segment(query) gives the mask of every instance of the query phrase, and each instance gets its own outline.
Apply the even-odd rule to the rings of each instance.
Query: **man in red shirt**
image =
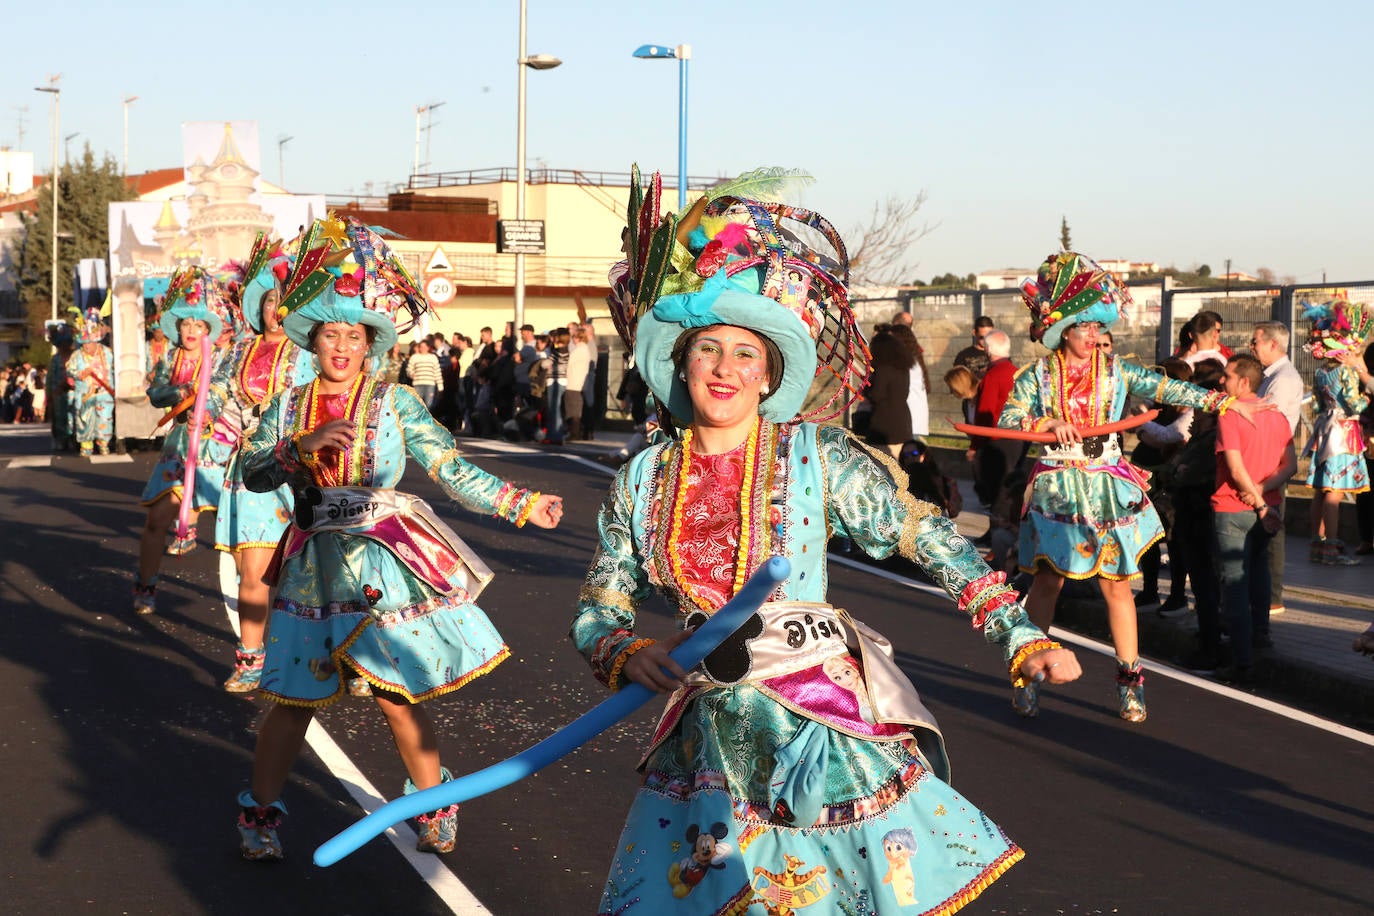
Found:
[[[995,428],[1012,388],[1017,369],[1010,358],[1011,340],[1004,331],[992,330],[985,334],[982,341],[990,362],[979,385],[974,412],[974,425]],[[1026,444],[1016,440],[973,437],[968,457],[974,464],[975,491],[981,503],[995,508],[1007,473],[1015,469],[1026,449]],[[984,537],[974,542],[985,547]]]
[[[1297,463],[1290,427],[1281,410],[1256,412],[1253,424],[1230,410],[1218,419],[1217,448],[1217,487],[1212,497],[1221,576],[1222,603],[1231,635],[1232,667],[1222,674],[1226,680],[1247,681],[1255,649],[1272,646],[1269,635],[1270,580],[1267,552],[1270,539],[1283,523],[1279,513],[1283,485],[1296,473]],[[1263,378],[1263,367],[1257,358],[1244,353],[1228,361],[1224,376],[1225,392],[1241,401],[1259,400],[1255,393]],[[1219,620],[1207,620],[1199,607],[1199,636],[1204,654],[1219,651]]]

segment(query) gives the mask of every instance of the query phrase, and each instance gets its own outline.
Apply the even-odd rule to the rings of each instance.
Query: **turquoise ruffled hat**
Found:
[[[1031,314],[1030,337],[1052,350],[1057,349],[1066,330],[1076,324],[1100,322],[1106,329],[1119,319],[1121,307],[1132,302],[1129,293],[1114,275],[1086,256],[1072,251],[1064,251],[1048,257],[1039,267],[1036,277],[1024,279],[1021,284],[1022,299]]]
[[[429,307],[426,298],[398,258],[372,228],[351,217],[331,217],[314,222],[301,241],[300,254],[285,287],[279,311],[283,314],[282,327],[289,338],[304,349],[311,349],[310,333],[317,324],[337,322],[368,325],[378,331],[367,355],[374,359],[383,356],[395,345],[400,330],[408,329]]]
[[[211,274],[200,266],[191,266],[178,271],[171,278],[163,301],[159,324],[167,338],[175,345],[180,346],[180,331],[178,325],[181,320],[189,318],[205,322],[209,329],[209,337],[212,342],[218,339],[224,329],[224,315],[227,309],[223,290]]]
[[[703,199],[681,216],[659,217],[660,178],[655,172],[648,195],[640,191],[638,169],[633,172],[626,260],[612,270],[612,312],[622,336],[633,346],[636,364],[657,402],[679,422],[690,424],[695,417],[690,395],[671,357],[683,335],[715,325],[740,326],[765,338],[777,349],[782,365],[770,367],[770,393],[762,398],[758,413],[768,421],[782,423],[836,416],[862,389],[869,370],[868,351],[847,300],[848,260],[842,240],[828,221],[806,209],[725,193]],[[814,381],[827,369],[839,383],[829,399],[802,414]],[[812,248],[823,240],[834,252],[826,255]],[[805,231],[791,231],[793,226],[810,229],[811,245],[801,239]]]

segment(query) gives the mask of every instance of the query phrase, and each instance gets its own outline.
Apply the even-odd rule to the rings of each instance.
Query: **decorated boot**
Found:
[[[450,853],[456,846],[456,817],[459,806],[455,804],[417,817],[417,831],[419,835],[416,847],[417,851],[441,854]],[[417,791],[413,781],[408,779],[404,786],[404,795],[410,795]],[[441,766],[441,782],[448,782],[452,780],[451,772]]]
[[[1040,684],[1035,681],[1027,681],[1024,686],[1013,687],[1012,707],[1018,715],[1028,718],[1037,717],[1039,710],[1039,692]]]
[[[197,527],[193,525],[188,527],[186,537],[178,537],[174,532],[172,541],[166,549],[166,554],[170,556],[184,556],[196,548]]]
[[[139,615],[149,615],[155,613],[156,607],[156,590],[159,577],[154,575],[148,584],[143,584],[137,575],[132,591],[133,597],[133,611]]]
[[[226,691],[232,693],[248,693],[257,689],[261,680],[265,655],[265,649],[261,647],[250,651],[240,642],[236,648],[236,657],[234,669],[223,685]]]
[[[1143,668],[1138,660],[1129,665],[1118,660],[1118,668],[1116,676],[1119,704],[1119,714],[1122,719],[1134,723],[1143,722],[1146,718],[1146,708],[1144,698],[1144,684]]]
[[[284,856],[277,830],[286,811],[280,799],[268,805],[260,805],[249,790],[239,793],[238,802],[242,809],[237,823],[240,835],[240,848],[243,858],[253,861],[281,861]]]

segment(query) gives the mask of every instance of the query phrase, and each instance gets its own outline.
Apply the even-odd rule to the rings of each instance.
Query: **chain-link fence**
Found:
[[[1309,326],[1302,318],[1304,304],[1320,302],[1341,295],[1353,302],[1374,303],[1374,280],[1322,286],[1250,286],[1227,289],[1170,288],[1167,282],[1127,283],[1133,301],[1112,328],[1114,353],[1144,365],[1156,365],[1178,349],[1178,332],[1189,319],[1202,310],[1213,310],[1223,318],[1222,343],[1235,352],[1247,352],[1253,324],[1276,319],[1291,329],[1289,356],[1309,387],[1318,363],[1302,348]],[[875,296],[857,297],[852,302],[866,334],[903,311],[912,314],[914,332],[923,349],[931,383],[931,435],[953,433],[945,419],[959,420],[962,406],[941,381],[961,349],[972,344],[974,321],[984,315],[1012,337],[1012,361],[1021,366],[1048,352],[1029,337],[1029,317],[1017,289],[961,290],[899,289]]]

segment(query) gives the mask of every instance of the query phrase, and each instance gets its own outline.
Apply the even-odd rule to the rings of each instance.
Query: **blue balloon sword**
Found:
[[[407,819],[476,798],[521,780],[576,749],[642,707],[657,694],[638,683],[629,683],[610,697],[543,741],[512,757],[484,769],[389,802],[322,844],[313,855],[316,866],[331,866],[395,824]],[[790,561],[779,556],[766,561],[749,579],[737,594],[698,628],[692,636],[669,654],[684,669],[694,668],[764,603],[768,596],[790,573]]]

